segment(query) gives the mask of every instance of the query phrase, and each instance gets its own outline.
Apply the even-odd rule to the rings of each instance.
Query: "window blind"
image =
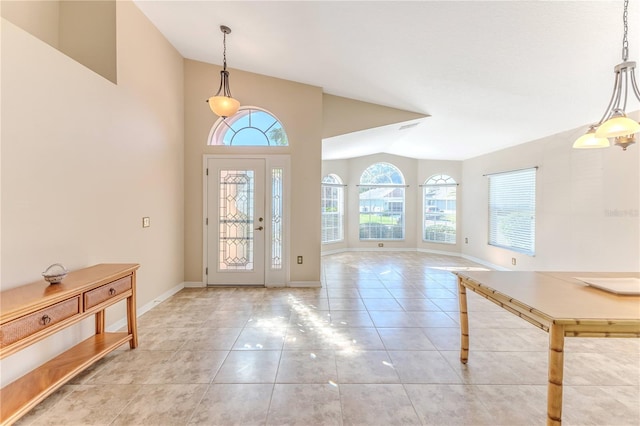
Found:
[[[526,169],[489,175],[489,244],[531,255],[535,255],[535,212],[536,168]]]

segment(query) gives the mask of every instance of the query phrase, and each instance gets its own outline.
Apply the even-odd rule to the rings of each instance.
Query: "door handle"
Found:
[[[254,229],[257,230],[261,231],[265,228],[262,226],[260,226],[257,228]]]

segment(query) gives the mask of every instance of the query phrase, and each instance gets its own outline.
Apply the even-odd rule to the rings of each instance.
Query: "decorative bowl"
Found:
[[[45,280],[51,284],[57,284],[61,282],[66,276],[68,271],[62,264],[56,263],[49,266],[42,274]]]

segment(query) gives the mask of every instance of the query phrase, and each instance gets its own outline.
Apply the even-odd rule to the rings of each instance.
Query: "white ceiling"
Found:
[[[351,157],[381,152],[417,158],[461,160],[533,140],[598,121],[608,103],[613,84],[613,66],[621,61],[622,19],[623,1],[348,1],[162,1],[136,0],[137,5],[184,57],[220,65],[222,61],[222,36],[218,25],[225,24],[233,29],[227,40],[228,67],[319,86],[327,93],[430,115],[417,126],[398,132],[387,127],[323,141],[323,157],[327,159]],[[630,60],[640,61],[640,0],[631,0],[629,7],[629,34]],[[626,110],[638,110],[640,106],[635,103]]]

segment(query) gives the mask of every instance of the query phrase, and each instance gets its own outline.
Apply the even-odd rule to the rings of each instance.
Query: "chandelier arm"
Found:
[[[225,96],[226,96],[231,98],[232,96],[230,91],[229,80],[229,74],[230,73],[226,72],[225,77]]]
[[[630,72],[631,74],[631,84],[635,95],[638,100],[639,102],[640,100],[640,90],[637,83],[635,76],[635,70],[632,68]]]
[[[627,111],[626,110],[628,91],[628,75],[625,69],[624,71],[620,72],[625,75],[621,75],[622,80],[621,83],[621,95],[623,96],[622,109],[623,111]]]
[[[219,88],[215,95],[213,96],[219,96],[225,86],[223,84],[225,80],[224,75],[225,71],[220,71],[221,77]]]
[[[616,103],[616,99],[619,98],[620,74],[618,71],[616,74],[612,95],[608,106],[599,122],[598,121],[597,126],[601,125],[611,114],[613,110],[613,108]]]

